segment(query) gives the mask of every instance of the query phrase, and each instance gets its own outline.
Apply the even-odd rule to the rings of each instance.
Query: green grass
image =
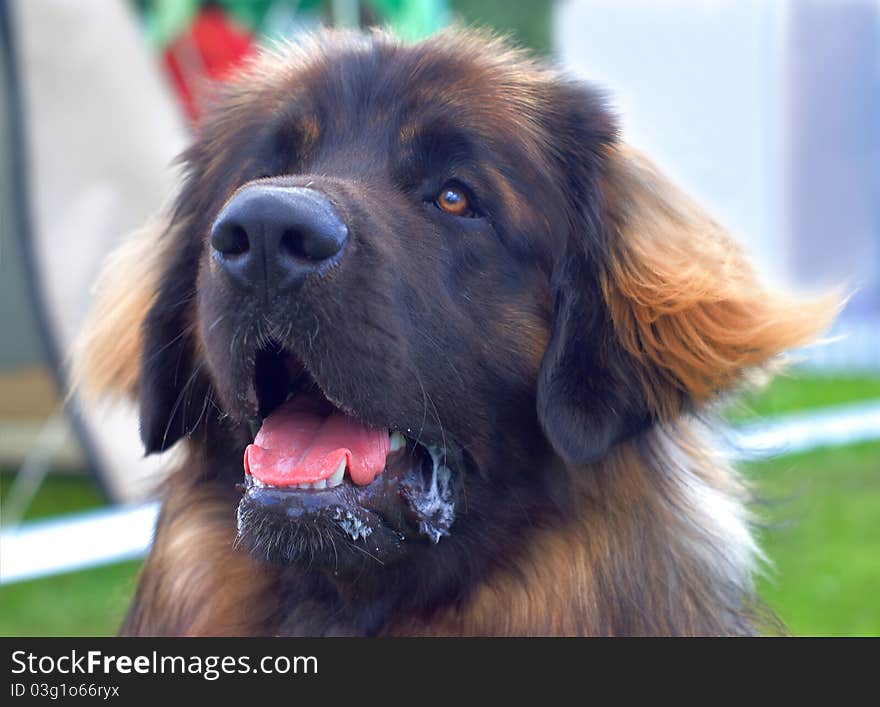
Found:
[[[117,632],[134,590],[136,575],[140,562],[126,562],[82,571],[0,587],[0,636],[102,636],[113,635]]]
[[[795,635],[880,635],[880,505],[880,442],[843,448],[827,449],[747,465],[744,470],[765,498],[773,501],[759,509],[770,524],[761,541],[776,570],[760,583],[760,593]],[[139,562],[126,563],[0,587],[0,636],[29,635],[113,635],[118,627],[133,589]],[[730,410],[732,420],[752,420],[786,412],[880,397],[880,378],[817,378],[798,373],[777,379],[767,390]],[[90,479],[74,476],[53,476],[43,485],[26,517],[34,518],[101,506],[102,498]],[[0,473],[0,500],[8,491],[11,475]]]
[[[97,485],[92,479],[76,474],[58,474],[51,476],[41,488],[28,508],[25,518],[32,519],[97,508],[104,505],[105,501]],[[0,473],[0,500],[5,500],[10,489],[13,477],[11,472]]]
[[[139,562],[126,562],[109,566],[76,572],[0,587],[0,636],[48,636],[52,635],[77,636],[113,635],[117,631],[133,591]],[[24,516],[28,520],[102,507],[105,502],[96,484],[86,476],[64,474],[51,476],[43,485]],[[11,473],[0,473],[0,500],[6,499],[13,478]]]
[[[727,417],[734,422],[746,422],[800,410],[816,409],[846,403],[880,399],[880,378],[867,376],[839,376],[831,377],[811,376],[796,370],[775,377],[769,386],[762,390],[744,395],[730,404],[727,409]]]
[[[761,596],[777,613],[794,635],[880,635],[880,442],[843,448],[825,449],[746,466],[746,472],[769,502],[762,510],[770,525],[763,535],[763,547],[776,568],[759,585]]]

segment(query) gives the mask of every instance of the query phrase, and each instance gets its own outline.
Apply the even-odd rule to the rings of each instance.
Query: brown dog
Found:
[[[740,479],[704,439],[702,424],[714,399],[789,347],[805,342],[830,321],[834,302],[790,302],[765,291],[728,235],[618,138],[614,118],[595,91],[485,35],[453,31],[407,47],[384,35],[322,35],[268,54],[224,91],[185,158],[186,178],[164,228],[142,232],[111,262],[79,364],[88,393],[137,395],[147,452],[182,446],[185,456],[167,484],[154,543],[123,631],[129,635],[748,634],[760,629],[751,576],[758,556]]]

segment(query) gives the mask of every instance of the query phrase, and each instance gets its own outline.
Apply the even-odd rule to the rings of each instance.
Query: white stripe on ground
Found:
[[[756,458],[798,453],[821,447],[840,446],[880,439],[880,401],[869,401],[789,414],[763,422],[737,428],[729,435],[742,458]]]
[[[135,506],[123,506],[29,522],[12,529],[4,529],[0,534],[0,585],[142,557],[149,548],[158,511],[158,503],[152,502]]]
[[[119,507],[25,523],[15,528],[0,531],[0,585],[142,557],[149,547],[158,511],[158,503],[152,502],[138,505]],[[741,427],[731,433],[730,438],[741,456],[750,458],[797,453],[824,446],[838,446],[880,439],[880,400],[785,415],[766,422]]]

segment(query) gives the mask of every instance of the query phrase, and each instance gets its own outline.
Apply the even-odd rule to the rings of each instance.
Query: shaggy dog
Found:
[[[456,30],[407,46],[383,34],[321,34],[266,53],[222,91],[184,157],[185,175],[175,203],[160,226],[143,230],[109,261],[79,361],[80,387],[90,395],[134,396],[140,402],[141,432],[147,453],[179,447],[176,469],[164,484],[162,511],[123,634],[144,635],[659,635],[752,634],[764,627],[751,576],[761,555],[752,537],[745,487],[706,435],[714,401],[828,325],[834,301],[794,301],[766,291],[731,238],[618,136],[615,118],[595,90],[487,35]]]

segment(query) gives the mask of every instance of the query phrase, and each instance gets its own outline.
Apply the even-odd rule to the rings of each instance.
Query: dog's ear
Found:
[[[204,415],[209,385],[201,366],[197,363],[196,310],[196,285],[199,254],[195,244],[183,237],[173,238],[165,234],[169,241],[170,258],[160,278],[155,300],[143,320],[142,329],[143,346],[139,374],[140,427],[141,437],[147,454],[164,451],[182,437],[191,435]]]
[[[551,285],[555,305],[551,336],[541,364],[537,392],[538,416],[546,436],[558,454],[569,464],[578,465],[592,462],[604,456],[613,445],[640,432],[651,424],[652,414],[638,388],[634,363],[618,344],[600,286],[605,235],[605,218],[601,187],[608,152],[617,141],[615,122],[598,94],[579,84],[557,85],[550,131],[556,141],[555,155],[560,176],[560,192],[568,196],[567,213],[559,229]]]
[[[839,309],[839,295],[809,300],[779,297],[764,288],[733,239],[639,155],[610,135],[588,135],[571,128],[558,134],[577,137],[581,145],[562,150],[562,167],[576,202],[568,219],[572,226],[553,270],[555,313],[551,338],[542,362],[538,385],[538,415],[546,435],[558,454],[570,464],[585,464],[603,457],[616,444],[649,427],[653,422],[673,419],[685,409],[697,408],[718,393],[738,385],[748,370],[766,363],[786,349],[806,343],[825,328]],[[590,124],[582,109],[570,111],[585,125]],[[587,112],[601,117],[592,98]]]
[[[617,443],[635,435],[651,424],[652,414],[639,387],[635,364],[617,344],[596,274],[583,253],[567,255],[554,274],[554,316],[552,332],[540,369],[537,393],[538,416],[546,436],[558,454],[569,464],[580,465],[599,460]]]
[[[642,394],[656,416],[665,420],[679,413],[682,401],[695,408],[742,383],[747,372],[775,360],[786,350],[809,343],[827,328],[840,309],[842,298],[838,290],[822,296],[798,297],[782,294],[761,282],[742,249],[731,236],[661,174],[646,158],[624,144],[610,149],[602,184],[605,206],[606,255],[601,278],[603,295],[618,342],[636,365]]]

